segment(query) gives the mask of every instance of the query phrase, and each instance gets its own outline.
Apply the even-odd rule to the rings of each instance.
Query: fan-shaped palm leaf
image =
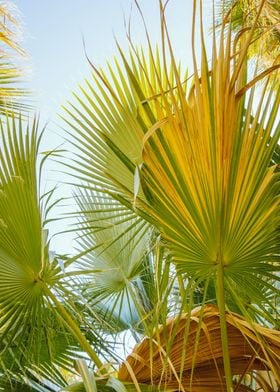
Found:
[[[39,200],[36,170],[36,162],[40,138],[37,121],[32,124],[25,135],[22,123],[6,119],[6,124],[1,126],[0,175],[0,216],[1,220],[0,237],[0,307],[1,367],[2,371],[16,371],[19,367],[30,366],[44,361],[51,362],[55,356],[58,360],[60,355],[56,356],[52,351],[53,332],[58,326],[58,320],[48,309],[42,282],[46,281],[52,285],[52,277],[55,272],[56,264],[50,262],[48,251],[48,242],[41,215]],[[69,346],[67,342],[65,348]],[[20,361],[24,362],[21,366]]]
[[[231,27],[226,31],[224,24],[217,42],[214,28],[211,68],[205,50],[201,15],[200,25],[202,54],[200,72],[193,52],[194,74],[188,85],[182,82],[179,69],[175,62],[165,22],[163,5],[161,5],[163,51],[161,63],[150,48],[148,52],[149,64],[141,53],[135,51],[129,62],[120,50],[125,72],[121,71],[117,62],[118,77],[114,77],[111,71],[111,81],[100,71],[93,69],[97,90],[87,81],[88,91],[81,89],[81,97],[76,96],[78,103],[67,108],[73,121],[68,120],[80,149],[75,167],[80,178],[90,183],[93,188],[100,189],[136,212],[157,227],[169,250],[170,256],[179,276],[184,279],[188,288],[192,281],[205,286],[205,296],[210,285],[215,289],[220,318],[224,365],[228,392],[232,386],[225,311],[235,302],[239,310],[249,319],[248,304],[254,313],[260,312],[270,320],[277,310],[269,298],[278,293],[277,285],[279,266],[279,177],[275,165],[271,166],[280,134],[280,128],[277,124],[277,115],[280,99],[280,91],[274,97],[267,81],[259,93],[254,87],[257,81],[269,75],[276,67],[250,80],[247,73],[247,55],[257,23],[257,19],[252,29],[242,37],[242,46],[237,35],[235,42]],[[166,68],[167,56],[171,58],[171,73]],[[273,364],[273,371],[277,376],[277,370]],[[195,16],[192,27],[195,32]]]
[[[65,109],[69,116],[64,119],[72,128],[71,139],[78,149],[74,166],[68,165],[75,170],[79,167],[78,174],[79,180],[84,180],[99,191],[105,188],[107,194],[109,191],[114,193],[114,198],[131,208],[131,203],[137,196],[145,200],[139,181],[139,172],[142,162],[143,139],[146,132],[156,121],[156,111],[162,99],[159,97],[160,102],[153,100],[145,101],[152,96],[175,86],[174,73],[170,70],[169,80],[157,50],[156,61],[151,54],[147,61],[143,51],[137,50],[130,55],[131,65],[123,71],[119,62],[115,59],[115,68],[109,66],[109,77],[102,71],[95,70],[92,76],[92,81],[86,79],[86,86],[80,88],[82,98],[74,94],[80,105],[69,104]],[[140,212],[149,221],[149,217],[145,212],[144,206]],[[124,64],[128,64],[122,52],[121,53]],[[125,202],[124,197],[130,200]]]
[[[86,287],[83,293],[97,312],[111,324],[110,320],[113,315],[115,320],[119,319],[123,325],[128,327],[139,321],[137,306],[141,307],[135,299],[137,282],[141,279],[144,265],[143,261],[148,252],[151,233],[151,227],[132,211],[110,197],[98,192],[84,190],[77,194],[76,199],[79,207],[80,225],[81,234],[78,239],[79,246],[85,254],[78,263],[82,266],[81,273],[88,274]],[[115,327],[120,324],[116,322]]]
[[[50,267],[48,259],[48,247],[46,238],[43,238],[43,231],[39,203],[39,197],[37,192],[36,159],[38,150],[37,133],[37,124],[35,120],[30,134],[24,136],[21,122],[17,132],[15,120],[11,122],[7,121],[7,130],[1,124],[1,165],[0,180],[1,188],[0,205],[1,227],[0,232],[1,266],[0,270],[1,282],[0,288],[1,292],[1,329],[5,331],[12,329],[17,333],[19,328],[25,329],[30,321],[40,322],[40,316],[43,300],[43,291],[40,285],[40,280],[48,275]]]
[[[38,124],[36,120],[30,125],[26,125],[25,131],[23,121],[6,118],[5,124],[1,124],[0,175],[0,345],[1,349],[0,360],[0,373],[6,374],[4,380],[11,374],[19,372],[35,371],[37,375],[42,371],[45,377],[57,379],[57,366],[71,370],[73,358],[81,356],[77,351],[83,349],[101,368],[102,364],[87,339],[81,332],[77,316],[71,312],[71,302],[68,306],[68,312],[61,298],[57,298],[52,290],[55,286],[58,294],[66,292],[67,283],[56,258],[53,259],[49,253],[49,242],[44,222],[46,218],[42,210],[49,211],[49,206],[44,204],[49,200],[40,199],[38,191],[40,180],[37,176],[37,163],[38,149],[41,137],[38,131]]]
[[[247,0],[240,0],[236,1],[230,0],[226,0],[222,2],[218,2],[218,8],[222,8],[219,11],[221,17],[232,8],[231,21],[234,30],[240,32],[247,29],[251,29],[254,23],[260,7],[262,6],[262,10],[258,19],[256,28],[254,32],[254,38],[250,46],[249,53],[250,56],[258,56],[258,60],[262,67],[266,67],[270,66],[274,63],[279,63],[280,59],[280,7],[279,2],[272,0],[267,0],[263,2],[260,0],[255,1]]]

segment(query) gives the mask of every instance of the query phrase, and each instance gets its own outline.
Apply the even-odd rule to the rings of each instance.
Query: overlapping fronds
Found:
[[[43,299],[42,292],[38,283],[39,279],[47,273],[48,263],[47,241],[43,237],[43,226],[41,218],[37,189],[36,158],[38,149],[37,120],[33,124],[30,132],[25,136],[21,120],[17,125],[15,120],[7,121],[7,126],[1,125],[1,157],[0,185],[1,189],[0,202],[1,227],[0,231],[1,273],[0,297],[1,305],[1,329],[8,330],[13,327],[16,334],[19,328],[25,329],[30,320],[41,320],[38,316]],[[29,308],[30,312],[26,313]]]
[[[10,120],[6,117],[5,124],[1,124],[0,173],[0,352],[0,373],[4,373],[6,378],[18,372],[24,372],[34,366],[54,364],[65,367],[70,366],[73,350],[77,349],[77,344],[73,336],[66,332],[57,315],[55,307],[46,301],[44,284],[52,286],[56,279],[56,274],[60,272],[55,259],[52,263],[49,257],[49,247],[47,232],[44,227],[44,217],[41,213],[38,190],[37,161],[38,148],[41,136],[38,132],[38,123],[36,119],[32,124],[24,126],[21,120]],[[60,334],[60,341],[55,344],[55,338]]]
[[[132,324],[139,321],[137,306],[138,298],[136,292],[137,287],[145,266],[144,259],[148,255],[151,229],[149,224],[133,212],[111,197],[95,191],[83,190],[77,194],[76,199],[78,206],[80,220],[78,241],[81,252],[86,254],[78,261],[87,276],[86,288],[83,292],[91,306],[106,320],[110,323],[111,316],[115,320],[119,317],[119,323],[115,322],[116,331],[121,324],[127,328]]]
[[[72,130],[73,142],[79,149],[72,167],[85,186],[102,191],[151,223],[158,231],[177,274],[182,298],[191,298],[186,292],[195,286],[201,289],[203,303],[210,298],[219,307],[222,356],[227,390],[232,388],[229,334],[226,318],[226,310],[233,309],[244,315],[248,321],[259,320],[274,325],[278,312],[274,296],[278,295],[279,269],[279,173],[275,161],[280,131],[277,116],[280,100],[280,89],[272,90],[277,78],[277,64],[260,74],[247,71],[248,55],[265,1],[261,1],[252,28],[235,35],[230,22],[232,16],[227,14],[218,35],[213,21],[213,36],[211,57],[206,54],[203,28],[202,2],[200,2],[200,21],[197,26],[201,37],[201,63],[198,67],[194,45],[196,29],[196,2],[194,2],[193,33],[193,57],[194,73],[190,79],[183,78],[175,60],[166,25],[164,5],[161,1],[162,52],[153,51],[148,38],[148,51],[146,56],[133,47],[129,59],[120,51],[124,72],[117,61],[115,74],[109,67],[110,77],[93,66],[94,84],[87,81],[76,97],[76,104],[69,104],[66,109],[71,119],[66,119]],[[268,356],[269,346],[263,349]]]
[[[171,71],[160,65],[151,50],[148,55],[150,62],[146,63],[145,58],[136,52],[129,63],[121,52],[126,75],[120,70],[112,83],[97,69],[94,77],[99,89],[99,93],[87,82],[90,91],[82,90],[82,98],[77,96],[80,105],[72,105],[67,109],[74,122],[68,123],[75,132],[73,136],[81,149],[76,167],[81,178],[91,182],[92,186],[100,188],[133,209],[144,210],[148,213],[145,217],[159,227],[172,249],[173,260],[180,271],[201,277],[214,276],[218,265],[223,264],[228,282],[237,279],[238,286],[243,287],[250,293],[253,280],[266,269],[265,287],[273,289],[269,282],[278,268],[274,262],[278,241],[278,177],[274,166],[268,168],[279,138],[279,127],[275,124],[279,101],[279,94],[275,97],[266,90],[266,86],[257,98],[253,83],[246,79],[246,52],[251,38],[251,34],[239,52],[233,44],[230,29],[226,34],[223,30],[218,46],[214,37],[211,69],[203,49],[200,72],[195,64],[195,74],[186,94],[186,84],[182,83],[177,65],[172,60]],[[146,198],[138,191],[141,184]],[[117,80],[122,80],[122,88]],[[256,98],[260,102],[256,108]],[[125,202],[130,196],[130,203]],[[131,202],[135,198],[133,207]]]
[[[75,288],[57,256],[52,254],[49,250],[48,230],[46,229],[47,215],[56,202],[52,200],[53,190],[49,191],[46,195],[39,195],[40,176],[44,159],[38,168],[38,150],[42,134],[39,133],[37,119],[28,125],[20,119],[9,119],[7,116],[1,126],[0,171],[0,387],[5,386],[7,382],[11,383],[34,386],[31,381],[35,378],[39,381],[41,377],[63,387],[66,383],[60,373],[60,368],[75,372],[73,365],[74,358],[79,358],[85,351],[95,364],[101,368],[103,364],[91,346],[98,345],[98,351],[110,352],[108,345],[102,342],[98,331],[91,330],[87,331],[89,320],[79,309],[83,304],[80,293]]]
[[[77,344],[73,336],[65,330],[58,320],[46,308],[44,316],[44,325],[35,325],[30,323],[28,329],[21,336],[21,341],[16,337],[6,350],[4,341],[1,345],[2,352],[0,358],[0,389],[6,390],[6,384],[11,384],[19,382],[31,386],[33,380],[34,383],[49,380],[57,385],[61,387],[68,384],[62,375],[60,370],[65,368],[69,372],[74,372],[73,365],[74,358],[79,357]]]
[[[14,14],[14,7],[11,2],[5,1],[1,1],[0,6],[0,40],[4,43],[6,47],[19,53],[23,54],[24,52],[20,45],[19,46],[17,31],[19,28],[19,22],[17,18]]]
[[[136,275],[143,256],[148,247],[149,235],[148,235],[150,227],[146,222],[124,206],[110,197],[99,193],[85,190],[76,198],[79,208],[79,213],[82,218],[80,224],[80,229],[82,233],[78,240],[84,251],[85,249],[93,249],[93,254],[88,256],[88,264],[95,263],[97,269],[108,263],[108,271],[113,268],[115,278],[121,282],[124,279],[129,279]]]
[[[267,67],[280,62],[280,6],[278,1],[272,0],[266,0],[263,5],[256,27],[254,34],[254,38],[249,49],[249,54],[252,56],[257,56],[259,62],[262,67]],[[231,7],[232,9],[231,22],[234,29],[236,31],[251,29],[254,23],[262,2],[261,0],[254,1],[248,0],[237,0],[239,1],[228,0],[224,1],[218,2],[218,6],[220,5],[221,10],[219,11],[221,15],[227,13]]]
[[[179,319],[174,317],[168,320],[165,326],[160,326],[151,338],[146,338],[135,347],[133,351],[123,363],[119,371],[119,378],[124,381],[132,381],[134,376],[139,383],[144,383],[158,385],[164,387],[168,390],[180,390],[188,391],[192,390],[204,392],[211,391],[224,391],[226,387],[224,376],[222,347],[220,329],[219,313],[216,307],[209,305],[202,309],[196,308],[190,314],[182,314]],[[229,336],[229,349],[232,372],[236,379],[242,376],[242,381],[238,387],[238,391],[252,390],[244,385],[244,380],[250,376],[257,379],[261,370],[273,373],[276,380],[279,376],[278,372],[280,356],[280,332],[261,327],[257,324],[250,324],[237,314],[227,312],[226,319]],[[265,353],[262,348],[264,344],[269,345],[269,352]],[[263,390],[273,391],[273,383]],[[185,352],[182,367],[182,352]],[[264,386],[259,376],[260,387]],[[170,348],[169,343],[171,339],[173,343]]]
[[[153,328],[166,319],[168,314],[172,314],[181,307],[178,292],[178,284],[175,272],[171,270],[168,253],[161,241],[157,231],[141,217],[112,197],[101,192],[92,190],[90,185],[85,189],[79,190],[76,195],[76,201],[78,205],[78,212],[73,214],[79,216],[79,225],[75,227],[79,235],[77,239],[81,256],[76,263],[80,267],[79,274],[85,275],[79,284],[84,297],[99,320],[103,320],[103,327],[99,324],[100,328],[111,333],[129,329],[151,335]]]

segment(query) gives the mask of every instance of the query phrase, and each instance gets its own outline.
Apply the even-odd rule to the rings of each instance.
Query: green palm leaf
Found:
[[[1,354],[0,361],[2,371],[18,369],[22,360],[22,367],[46,362],[50,363],[55,357],[58,363],[63,363],[63,356],[69,359],[66,353],[70,343],[65,340],[66,334],[54,312],[49,311],[50,306],[45,299],[43,280],[52,286],[54,274],[58,271],[55,262],[51,263],[49,258],[47,232],[44,228],[43,218],[41,214],[39,200],[36,167],[38,148],[41,136],[38,132],[38,124],[36,120],[31,125],[27,125],[27,134],[24,133],[22,121],[10,120],[6,119],[6,123],[1,125],[0,176],[0,217],[1,221],[0,234],[0,337]],[[59,344],[53,349],[54,332],[60,328],[65,347],[59,353]]]
[[[279,63],[280,59],[279,47],[280,41],[280,32],[279,19],[280,7],[278,2],[270,1],[263,1],[259,0],[254,3],[247,0],[231,1],[233,0],[227,0],[223,2],[218,2],[218,10],[221,20],[223,14],[232,8],[231,22],[234,30],[238,32],[244,29],[251,29],[254,23],[260,7],[262,6],[260,17],[258,19],[256,28],[254,32],[254,38],[249,50],[249,56],[258,57],[258,61],[262,67],[266,68],[267,67],[274,63]]]
[[[40,320],[40,309],[43,303],[43,292],[38,281],[47,273],[49,265],[46,249],[47,244],[43,237],[42,225],[37,191],[36,174],[36,158],[38,150],[37,133],[37,122],[35,121],[30,135],[24,136],[21,121],[19,125],[19,135],[17,133],[15,120],[7,120],[6,129],[1,125],[2,136],[0,157],[1,161],[0,181],[1,185],[0,206],[1,225],[0,234],[0,255],[1,327],[7,331],[14,327],[15,331],[19,328],[25,328],[30,320]]]
[[[129,208],[136,197],[142,200],[141,213],[144,218],[149,221],[149,212],[145,203],[145,199],[139,181],[139,170],[141,166],[144,135],[156,121],[156,112],[160,105],[158,101],[149,98],[155,95],[160,95],[161,89],[165,91],[175,86],[175,79],[171,67],[169,80],[166,76],[163,65],[157,50],[156,59],[150,54],[147,62],[144,51],[140,50],[130,54],[130,67],[124,55],[120,51],[125,71],[123,71],[119,62],[115,59],[115,68],[109,66],[109,77],[102,71],[95,69],[92,76],[92,80],[86,80],[85,86],[80,87],[81,97],[75,93],[74,95],[80,105],[70,103],[64,108],[69,116],[63,117],[72,129],[70,140],[78,147],[76,158],[73,165],[67,165],[76,172],[79,179],[89,183],[94,190],[104,190]],[[137,81],[141,84],[141,88]]]
[[[274,164],[280,132],[277,116],[280,99],[280,92],[272,93],[274,77],[269,75],[276,67],[250,79],[247,70],[247,56],[257,22],[249,32],[235,38],[230,26],[226,31],[224,24],[218,41],[214,29],[211,65],[210,69],[205,47],[201,16],[200,26],[202,50],[200,72],[193,52],[194,74],[188,83],[182,80],[180,70],[175,61],[165,23],[164,8],[161,4],[163,50],[160,62],[150,46],[146,57],[134,50],[129,61],[120,49],[124,70],[117,64],[117,77],[113,76],[109,67],[110,79],[105,73],[94,68],[95,88],[87,81],[88,92],[82,87],[80,96],[76,95],[76,104],[72,104],[66,109],[72,120],[66,120],[72,129],[74,141],[79,147],[74,168],[81,180],[87,181],[93,189],[100,189],[154,225],[164,241],[179,278],[183,280],[183,287],[189,290],[192,285],[205,286],[204,303],[209,287],[213,287],[220,314],[224,363],[228,392],[232,386],[225,317],[225,311],[235,303],[248,320],[261,315],[271,322],[277,310],[273,299],[278,292],[279,254],[279,175]],[[255,84],[264,77],[268,79],[256,90]],[[171,72],[166,66],[167,58],[171,59]],[[270,364],[276,375],[275,364]],[[192,26],[195,32],[195,15]]]
[[[22,71],[16,64],[16,55],[24,56],[24,52],[20,46],[17,32],[19,24],[19,21],[14,17],[8,2],[2,2],[0,5],[0,52],[1,50],[0,59],[0,114],[4,115],[7,113],[10,115],[17,113],[18,115],[20,111],[26,111],[31,108],[29,105],[22,102],[21,98],[27,96],[28,94],[27,90],[18,86],[17,83],[21,81]]]

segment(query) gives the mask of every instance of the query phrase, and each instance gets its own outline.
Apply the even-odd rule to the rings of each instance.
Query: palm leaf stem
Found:
[[[72,318],[61,303],[57,300],[55,296],[47,285],[42,281],[41,282],[46,295],[51,299],[57,308],[59,314],[68,330],[77,340],[81,346],[83,350],[87,353],[102,375],[107,375],[107,372],[97,354],[91,346],[80,329]]]
[[[233,392],[232,384],[232,380],[230,359],[230,355],[229,350],[227,328],[226,317],[225,300],[224,295],[225,291],[224,284],[224,266],[220,257],[219,256],[220,260],[217,260],[218,264],[217,265],[217,298],[218,306],[220,314],[220,321],[221,337],[223,357],[225,375],[226,379],[227,392]]]

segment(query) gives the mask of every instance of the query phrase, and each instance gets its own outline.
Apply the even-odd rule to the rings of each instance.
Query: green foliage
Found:
[[[19,43],[19,35],[17,32],[19,25],[19,21],[14,16],[8,2],[1,2],[0,7],[0,85],[0,114],[18,115],[20,112],[24,112],[30,108],[30,106],[22,101],[22,97],[26,97],[29,93],[24,89],[16,85],[21,79],[22,75],[22,71],[15,65],[17,56],[24,56],[24,52]]]
[[[40,132],[37,120],[27,123],[9,110],[18,106],[0,105],[1,123],[0,165],[0,390],[45,391],[114,391],[119,392],[188,389],[189,385],[181,386],[188,340],[188,322],[179,357],[180,373],[176,374],[176,387],[165,389],[163,376],[158,378],[158,385],[152,385],[152,373],[144,384],[138,384],[136,376],[130,368],[131,383],[118,381],[118,367],[123,359],[118,351],[120,342],[127,330],[136,343],[146,337],[149,358],[153,358],[155,346],[161,349],[163,368],[173,365],[169,354],[176,339],[177,320],[169,335],[170,317],[190,319],[192,308],[210,303],[217,305],[219,311],[220,335],[223,356],[221,364],[229,392],[233,384],[226,319],[229,311],[236,311],[247,320],[278,328],[279,262],[279,124],[277,119],[280,100],[280,91],[274,88],[274,67],[252,77],[248,71],[248,56],[262,20],[252,14],[253,28],[242,32],[242,41],[236,33],[240,8],[235,8],[232,25],[223,20],[219,39],[213,26],[212,60],[207,57],[201,20],[201,63],[199,67],[193,52],[194,73],[189,79],[175,60],[166,25],[164,7],[160,1],[162,49],[152,50],[148,37],[148,50],[137,49],[132,45],[128,56],[119,47],[119,57],[106,70],[92,69],[92,75],[66,105],[64,115],[74,152],[73,159],[64,163],[71,173],[75,191],[76,210],[68,215],[78,218],[70,230],[77,232],[77,248],[74,257],[51,253],[47,227],[50,212],[57,202],[54,189],[42,195],[40,178],[46,156],[39,163]],[[266,363],[277,381],[277,365],[269,360],[270,343],[256,335],[266,357]],[[6,73],[0,63],[0,84],[12,81],[15,74]],[[189,379],[191,384],[195,369],[195,354]],[[195,352],[199,345],[199,331],[193,344]],[[4,43],[13,46],[5,32]],[[204,321],[201,315],[197,323],[201,329]],[[194,9],[193,25],[195,32],[196,18]],[[4,107],[9,109],[7,116],[3,116]]]

